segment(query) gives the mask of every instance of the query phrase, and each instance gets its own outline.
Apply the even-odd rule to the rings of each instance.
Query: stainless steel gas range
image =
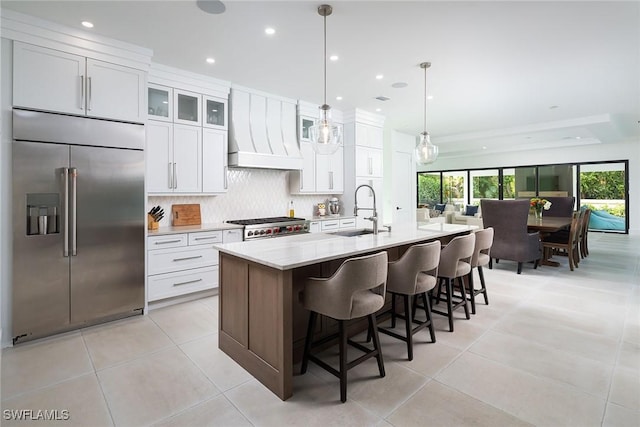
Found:
[[[244,241],[262,238],[283,236],[307,233],[309,232],[309,222],[303,218],[279,217],[272,217],[268,218],[263,218],[236,220],[229,220],[225,222],[244,226]]]

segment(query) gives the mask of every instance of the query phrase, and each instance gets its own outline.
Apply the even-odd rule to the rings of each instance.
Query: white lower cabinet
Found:
[[[148,285],[147,299],[150,302],[200,291],[218,288],[218,252],[212,244],[242,240],[242,230],[213,230],[148,237],[148,261],[147,265]]]
[[[329,231],[337,230],[342,229],[352,229],[356,228],[356,218],[352,217],[344,218],[335,217],[328,219],[322,219],[314,220],[310,221],[309,229],[311,233]]]

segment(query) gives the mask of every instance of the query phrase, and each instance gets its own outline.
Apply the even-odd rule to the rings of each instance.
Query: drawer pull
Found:
[[[193,239],[195,240],[207,240],[216,239],[219,237],[217,236],[213,236],[209,237],[197,237]]]
[[[193,280],[184,282],[174,283],[173,286],[178,286],[190,284],[201,282],[204,279],[195,279],[197,280]]]
[[[187,260],[198,259],[204,257],[201,255],[199,256],[195,256],[180,258],[173,259],[174,263],[176,261],[183,261]]]
[[[171,240],[161,241],[156,241],[154,244],[156,245],[165,244],[174,243],[178,243],[182,241],[179,239],[175,240]]]

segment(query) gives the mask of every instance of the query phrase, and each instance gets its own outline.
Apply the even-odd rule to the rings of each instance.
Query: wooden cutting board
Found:
[[[178,204],[176,205],[172,205],[172,226],[195,225],[201,225],[201,213],[199,204]]]

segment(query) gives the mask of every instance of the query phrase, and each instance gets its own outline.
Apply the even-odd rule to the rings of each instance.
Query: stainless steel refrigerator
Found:
[[[17,109],[13,109],[13,239],[12,334],[14,343],[25,341],[105,321],[142,313],[144,305],[144,241],[145,237],[144,180],[144,125]]]

